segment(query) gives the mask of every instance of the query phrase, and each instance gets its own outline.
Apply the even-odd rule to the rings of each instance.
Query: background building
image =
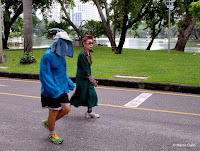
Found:
[[[92,20],[99,21],[101,20],[97,9],[95,5],[94,6],[92,2],[84,3],[80,2],[80,0],[75,0],[75,8],[74,6],[71,10],[70,6],[67,10],[72,21],[75,25],[80,25],[83,19],[84,20]],[[51,7],[51,11],[48,12],[48,20],[49,22],[53,21],[60,22],[62,21],[62,18],[61,18],[64,13],[62,12],[61,7],[59,3],[55,2],[53,6]],[[39,10],[37,13],[39,18],[41,19],[41,15]]]
[[[79,0],[75,0],[75,5],[77,6],[73,8],[72,13],[72,22],[77,25],[80,25],[83,19],[84,20],[91,20],[100,21],[100,17],[98,13],[98,11],[95,5],[94,6],[92,2],[85,3],[81,3]]]
[[[50,22],[55,21],[59,23],[61,22],[61,7],[59,3],[55,3],[51,8],[51,11],[47,14],[49,15],[48,20]]]

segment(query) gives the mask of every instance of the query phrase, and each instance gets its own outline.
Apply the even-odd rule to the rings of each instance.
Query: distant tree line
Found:
[[[150,50],[152,44],[155,38],[161,37],[165,37],[167,35],[168,19],[168,9],[166,4],[164,0],[160,0],[156,1],[152,0],[112,0],[110,4],[105,0],[104,1],[98,0],[91,0],[97,8],[101,18],[102,22],[89,21],[88,23],[93,30],[94,37],[99,37],[103,35],[107,36],[111,44],[112,50],[116,53],[121,54],[125,40],[126,36],[139,37],[144,37],[144,35],[149,35],[150,40],[151,40],[146,50]],[[177,43],[174,49],[180,51],[184,51],[185,46],[189,37],[193,39],[199,39],[199,25],[198,18],[199,14],[198,0],[176,0],[174,4],[174,8],[171,12],[171,18],[170,22],[172,27],[170,33],[171,31],[171,37],[178,37]],[[43,1],[37,0],[32,0],[33,4],[33,10],[37,8],[41,9],[44,15],[44,20],[40,21],[35,15],[34,10],[33,13],[33,27],[35,26],[38,28],[33,28],[33,33],[40,36],[43,35],[47,28],[56,27],[56,26],[62,28],[67,31],[73,35],[77,34],[82,37],[84,36],[84,33],[80,31],[78,27],[71,22],[69,15],[66,10],[69,5],[75,6],[72,0],[57,0],[60,4],[64,13],[63,17],[63,21],[60,23],[53,22],[49,24],[45,18],[45,10],[49,10],[50,6],[54,3],[50,0]],[[1,0],[5,4],[4,21],[4,48],[8,48],[7,45],[7,40],[10,33],[10,28],[15,33],[24,31],[21,29],[16,25],[21,23],[22,19],[18,18],[22,11],[22,0]],[[116,36],[120,38],[119,44],[117,46],[115,40]],[[83,2],[87,2],[90,0],[80,0]],[[103,8],[106,13],[103,13]]]

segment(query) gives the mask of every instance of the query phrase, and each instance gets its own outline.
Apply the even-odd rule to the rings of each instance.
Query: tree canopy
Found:
[[[197,2],[192,2],[190,5],[190,6],[189,10],[192,15],[193,16],[197,18],[197,20],[199,20],[200,22],[200,0]]]
[[[11,27],[13,24],[22,13],[23,11],[23,5],[22,0],[1,0],[4,7],[4,20],[3,18],[4,26],[4,30],[3,47],[4,49],[8,49],[7,43],[10,32]],[[43,13],[47,8],[48,10],[53,3],[53,1],[52,0],[32,0],[32,8],[35,9],[40,9]]]

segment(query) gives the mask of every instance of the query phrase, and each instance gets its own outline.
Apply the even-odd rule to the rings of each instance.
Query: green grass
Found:
[[[114,76],[119,74],[126,75],[130,75],[149,76],[148,80],[141,80],[144,81],[158,82],[169,83],[186,84],[193,85],[200,85],[200,80],[199,76],[200,70],[200,64],[199,62],[200,58],[200,54],[196,55],[182,52],[172,51],[168,54],[167,50],[154,51],[138,50],[128,49],[124,49],[121,55],[114,54],[109,47],[94,47],[92,55],[93,60],[92,71],[92,75],[97,78],[115,79]],[[23,55],[23,51],[3,51],[3,53],[7,55],[8,63],[0,64],[0,66],[8,66],[12,68],[6,69],[1,69],[0,71],[14,72],[33,73],[39,73],[39,66],[40,60],[45,50],[34,50],[33,53],[34,56],[37,60],[37,62],[32,64],[26,65],[19,64],[20,57],[24,56]],[[77,67],[77,58],[81,48],[75,48],[74,58],[66,57],[67,63],[67,71],[69,76],[75,76]]]

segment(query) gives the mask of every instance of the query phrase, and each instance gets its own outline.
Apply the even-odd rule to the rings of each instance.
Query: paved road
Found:
[[[65,140],[62,145],[55,145],[49,142],[47,138],[47,132],[42,126],[41,121],[46,118],[49,110],[41,108],[40,99],[40,82],[37,80],[25,80],[2,78],[1,76],[0,83],[0,151],[83,151],[200,151],[200,95],[196,95],[179,93],[153,91],[137,89],[110,87],[99,87],[96,89],[99,97],[99,106],[94,108],[95,112],[100,113],[101,117],[98,119],[84,119],[86,108],[83,107],[77,108],[72,107],[71,112],[65,117],[56,123],[56,133]],[[70,97],[73,93],[72,91],[69,95]]]

